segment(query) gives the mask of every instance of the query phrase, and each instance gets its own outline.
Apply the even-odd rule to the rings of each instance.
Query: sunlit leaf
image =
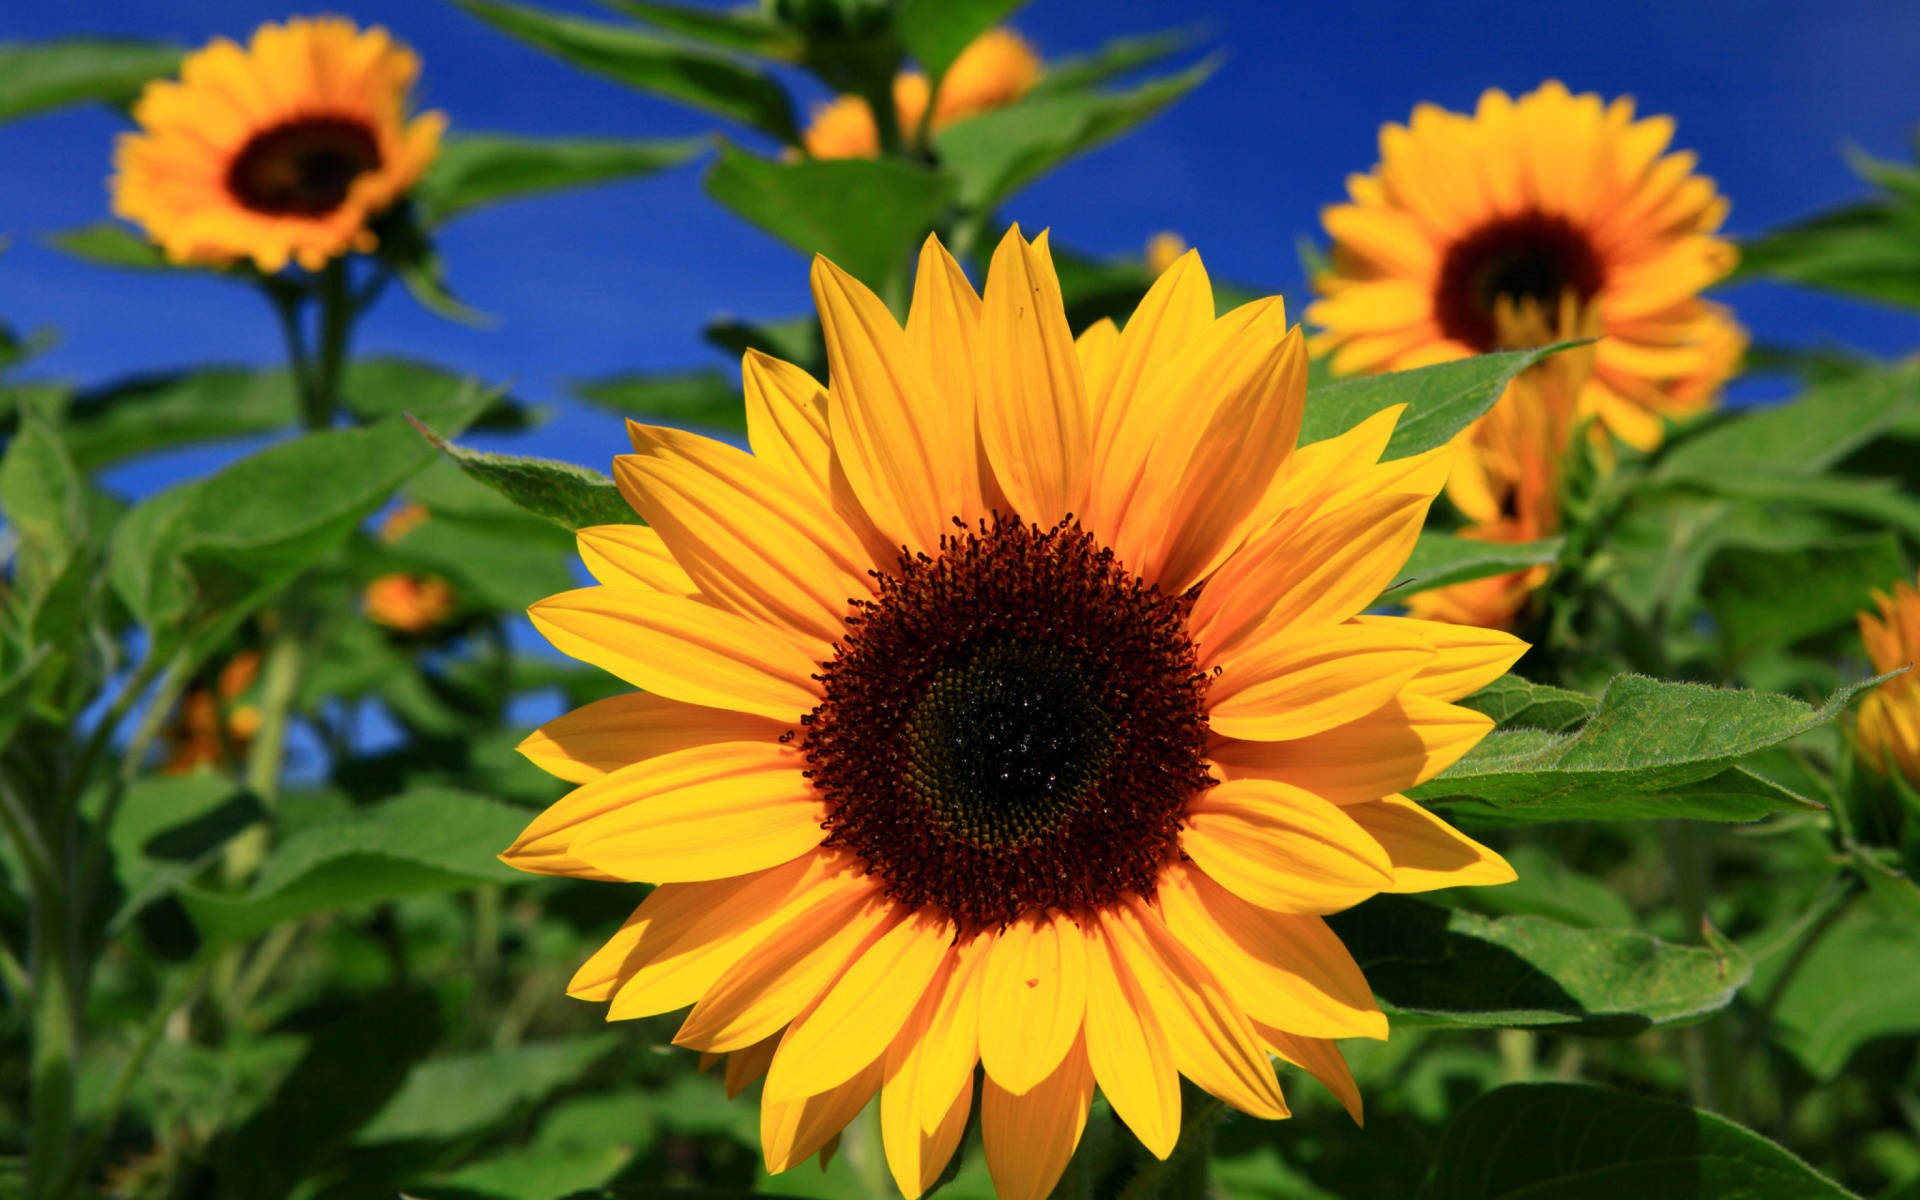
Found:
[[[436,225],[480,207],[525,196],[640,177],[686,163],[709,145],[703,140],[650,141],[609,139],[540,139],[498,134],[468,134],[448,137],[412,195],[426,224]]]
[[[1515,376],[1548,356],[1580,343],[1565,342],[1537,349],[1497,352],[1410,370],[1340,380],[1309,390],[1300,441],[1303,446],[1346,432],[1371,415],[1392,405],[1406,405],[1382,458],[1389,459],[1409,456],[1442,445],[1493,406]]]
[[[767,16],[761,7],[748,3],[725,9],[697,8],[685,5],[648,2],[644,0],[605,0],[611,7],[668,32],[721,49],[742,52],[779,61],[797,61],[804,52],[804,43],[791,29]]]
[[[1460,701],[1461,705],[1492,717],[1500,728],[1522,728],[1560,732],[1586,720],[1594,711],[1595,699],[1580,693],[1533,683],[1514,675],[1506,675],[1474,694]]]
[[[547,459],[474,451],[450,444],[428,428],[419,431],[470,476],[498,492],[528,512],[569,530],[597,524],[642,523],[610,478],[587,468]]]
[[[120,104],[132,100],[148,80],[175,72],[181,58],[180,51],[164,44],[123,39],[74,38],[35,43],[0,43],[0,121],[11,120],[60,107],[89,102]]]
[[[895,32],[929,78],[936,81],[945,74],[954,59],[981,34],[1003,21],[1024,4],[1027,0],[900,0],[893,17]]]
[[[1850,1194],[1775,1143],[1716,1114],[1630,1093],[1574,1084],[1514,1084],[1483,1095],[1458,1114],[1444,1133],[1419,1200],[1520,1200],[1551,1195],[1558,1200],[1734,1200],[1848,1200]]]
[[[1522,543],[1503,543],[1475,540],[1437,532],[1424,532],[1400,574],[1400,580],[1379,596],[1379,603],[1396,603],[1413,594],[1472,580],[1524,570],[1537,565],[1555,564],[1565,543],[1560,537]]]

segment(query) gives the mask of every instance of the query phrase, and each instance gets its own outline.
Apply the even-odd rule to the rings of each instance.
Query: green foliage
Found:
[[[1857,164],[1860,173],[1883,185],[1883,193],[1870,200],[1825,213],[1743,243],[1739,277],[1769,277],[1905,308],[1920,307],[1920,175],[1919,169],[1875,162],[1862,156]]]
[[[594,406],[646,420],[744,434],[746,429],[743,403],[739,385],[726,375],[713,369],[661,374],[626,373],[573,384],[572,391]]]
[[[535,194],[645,176],[683,164],[702,153],[707,143],[698,140],[654,141],[611,139],[537,139],[495,134],[449,136],[412,195],[426,223],[433,226],[482,207]]]
[[[1604,1200],[1627,1195],[1653,1200],[1845,1200],[1850,1194],[1774,1143],[1710,1112],[1599,1088],[1564,1084],[1532,1084],[1501,1088],[1470,1104],[1446,1130],[1419,1200],[1510,1200],[1546,1194],[1571,1200]]]
[[[181,52],[171,46],[127,39],[73,38],[41,43],[0,43],[0,121],[12,120],[71,105],[92,102],[128,104],[148,80],[175,72]]]
[[[1441,446],[1494,405],[1513,378],[1545,357],[1579,343],[1562,343],[1536,350],[1498,352],[1406,371],[1345,379],[1309,389],[1300,442],[1305,445],[1342,434],[1376,412],[1404,404],[1383,459],[1406,457]]]
[[[1514,675],[1506,675],[1459,703],[1464,706],[1492,717],[1500,728],[1524,728],[1559,733],[1588,720],[1594,711],[1595,701],[1586,695],[1559,688],[1531,683]]]
[[[419,431],[447,455],[460,469],[528,512],[569,530],[598,524],[641,523],[610,478],[589,469],[548,459],[473,451],[449,444],[428,428]]]
[[[1556,538],[1524,543],[1507,543],[1480,541],[1437,532],[1424,532],[1402,570],[1402,580],[1380,595],[1381,603],[1397,603],[1414,594],[1468,581],[1556,563],[1565,542]]]
[[[1601,1036],[1630,1036],[1658,1026],[1694,1021],[1726,1006],[1752,974],[1745,956],[1733,946],[1680,947],[1637,932],[1584,929],[1536,916],[1487,918],[1402,897],[1380,896],[1330,919],[1397,1026],[1552,1028]]]
[[[1774,1016],[1779,1040],[1819,1081],[1837,1080],[1855,1054],[1875,1040],[1920,1033],[1920,976],[1900,965],[1920,961],[1920,930],[1906,914],[1891,916],[1866,903],[1854,902],[1797,964],[1777,963],[1759,979],[1761,986],[1780,985]]]
[[[1777,812],[1818,807],[1810,801],[1738,765],[1741,759],[1831,722],[1867,683],[1847,687],[1818,707],[1782,696],[1659,681],[1631,675],[1615,679],[1601,695],[1591,717],[1575,733],[1557,734],[1531,729],[1496,730],[1446,772],[1408,794],[1447,810],[1450,817],[1476,824],[1507,824],[1580,819],[1622,820],[1680,818],[1715,821],[1749,821]]]
[[[893,20],[900,39],[932,81],[942,78],[953,61],[974,39],[1018,10],[1027,0],[901,0]]]

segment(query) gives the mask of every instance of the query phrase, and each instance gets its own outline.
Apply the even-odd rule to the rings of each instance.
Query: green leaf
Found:
[[[1792,973],[1774,1009],[1775,1037],[1823,1083],[1840,1077],[1857,1050],[1878,1038],[1909,1035],[1920,1030],[1920,929],[1910,920],[1886,916],[1873,906],[1856,902],[1814,943]],[[1757,986],[1768,987],[1787,964],[1781,955],[1760,978]]]
[[[1499,728],[1523,728],[1560,733],[1588,719],[1595,707],[1594,699],[1581,693],[1533,683],[1509,673],[1459,703],[1463,706],[1492,717]]]
[[[1870,589],[1889,586],[1908,575],[1898,538],[1889,532],[1834,539],[1819,545],[1788,551],[1740,546],[1727,546],[1713,556],[1702,576],[1702,595],[1735,662],[1767,649],[1788,647],[1807,637],[1853,626],[1855,613],[1867,605]]]
[[[1482,1095],[1454,1118],[1443,1135],[1418,1200],[1616,1200],[1627,1195],[1639,1200],[1848,1200],[1852,1195],[1773,1142],[1714,1113],[1627,1093],[1577,1084],[1513,1084]]]
[[[1920,308],[1920,199],[1890,197],[1838,209],[1743,243],[1736,281],[1769,277],[1903,308]]]
[[[699,426],[731,433],[745,433],[746,427],[744,402],[737,378],[715,370],[698,370],[666,374],[621,374],[573,383],[570,390],[597,407],[669,424]]]
[[[901,0],[894,13],[894,31],[931,81],[939,80],[962,51],[981,34],[1003,21],[1024,4],[1026,0]]]
[[[948,177],[912,163],[888,159],[781,162],[756,156],[724,144],[703,185],[716,201],[805,254],[821,254],[872,288],[884,291],[890,279],[901,278],[911,256],[950,204],[952,187]]]
[[[1492,407],[1515,376],[1550,355],[1581,343],[1570,341],[1536,349],[1497,352],[1410,370],[1341,380],[1309,390],[1299,444],[1310,444],[1346,432],[1371,415],[1390,406],[1406,404],[1382,459],[1406,457],[1442,445]]]
[[[30,598],[45,594],[78,549],[86,530],[86,484],[61,433],[39,412],[28,410],[0,458],[0,517],[19,541],[13,552],[12,584]]]
[[[257,800],[220,772],[204,768],[186,774],[152,776],[135,781],[127,788],[107,840],[123,895],[113,924],[120,925],[148,904],[191,881],[228,840],[259,820],[264,814]]]
[[[1183,71],[1154,79],[1125,91],[1039,91],[1017,102],[958,122],[934,135],[933,141],[944,168],[959,180],[958,201],[971,210],[988,212],[1030,182],[1069,159],[1117,137],[1157,115],[1208,78],[1218,64],[1209,59]]]
[[[1158,64],[1201,40],[1201,30],[1192,29],[1164,31],[1109,40],[1093,53],[1048,60],[1034,90],[1040,92],[1089,88],[1103,84],[1121,75]]]
[[[540,193],[582,187],[648,175],[689,161],[706,149],[706,140],[649,141],[620,139],[536,139],[497,134],[470,134],[449,137],[412,194],[426,224],[437,225],[486,205]]]
[[[647,92],[663,96],[743,123],[788,144],[799,141],[787,91],[771,76],[728,58],[616,25],[585,20],[497,0],[458,0],[462,8],[498,29],[581,68]]]
[[[56,248],[77,258],[100,265],[125,269],[160,271],[183,270],[207,272],[209,268],[181,266],[171,263],[159,246],[136,233],[128,226],[115,222],[100,222],[48,235],[46,241]]]
[[[1556,563],[1565,539],[1555,538],[1523,543],[1500,543],[1475,540],[1436,532],[1423,532],[1401,573],[1401,580],[1381,594],[1377,603],[1397,603],[1414,594],[1459,583]]]
[[[453,445],[428,428],[416,424],[417,430],[471,477],[488,486],[524,510],[569,530],[600,524],[643,523],[626,502],[611,479],[587,468],[547,459],[474,451]]]
[[[574,560],[572,539],[554,525],[505,504],[510,512],[479,518],[438,511],[388,549],[386,554],[409,572],[439,575],[453,583],[461,602],[518,612],[534,601],[574,586],[570,565]]]
[[[619,1043],[616,1035],[604,1033],[557,1041],[439,1056],[416,1063],[398,1092],[353,1139],[362,1144],[415,1139],[445,1139],[489,1129],[522,1108],[575,1081]]]
[[[750,5],[717,11],[641,0],[605,0],[611,7],[676,35],[722,49],[746,53],[782,62],[798,62],[804,53],[804,42],[790,29],[767,16],[761,9]]]
[[[228,895],[198,888],[182,891],[182,902],[205,938],[216,941],[244,939],[282,922],[317,913],[371,905],[423,893],[463,889],[482,883],[514,882],[525,877],[495,858],[527,824],[527,811],[483,797],[447,789],[423,788],[351,813],[343,819],[301,829],[272,852],[248,892]]]
[[[817,379],[824,379],[828,373],[821,327],[816,316],[809,315],[770,322],[750,322],[738,318],[722,317],[709,322],[702,330],[702,338],[715,347],[736,357],[743,356],[748,349],[756,349],[805,369]]]
[[[1707,489],[1761,485],[1781,477],[1807,477],[1825,472],[1862,447],[1920,415],[1920,367],[1908,367],[1886,372],[1877,372],[1814,388],[1792,403],[1739,411],[1682,437],[1669,447],[1649,477],[1650,482],[1680,482]]]
[[[132,100],[148,80],[176,72],[182,53],[176,48],[158,43],[120,39],[75,38],[36,43],[0,43],[0,122],[71,105],[92,102],[121,104]]]
[[[1482,825],[1582,819],[1617,820],[1682,818],[1733,822],[1754,820],[1774,812],[1820,807],[1737,766],[1739,759],[1832,721],[1870,681],[1843,689],[1817,708],[1790,697],[1621,675],[1601,694],[1592,717],[1574,734],[1552,734],[1531,730],[1496,731],[1440,776],[1408,793],[1423,803],[1447,809],[1449,817]]]
[[[1688,1023],[1725,1007],[1751,976],[1751,963],[1729,942],[1713,947],[1680,946],[1635,931],[1582,929],[1538,916],[1489,918],[1404,897],[1383,895],[1327,919],[1357,960],[1394,1026],[1543,1028],[1601,1036],[1629,1036],[1657,1026]]]

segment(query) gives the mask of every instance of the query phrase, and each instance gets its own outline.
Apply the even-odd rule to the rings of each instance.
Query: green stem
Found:
[[[320,274],[319,349],[313,373],[313,408],[305,415],[308,429],[322,429],[330,426],[339,403],[339,380],[347,355],[356,308],[349,286],[347,259],[337,257]]]
[[[1165,1160],[1151,1160],[1134,1175],[1119,1195],[1118,1200],[1154,1200],[1174,1188],[1171,1194],[1186,1197],[1202,1197],[1207,1194],[1206,1175],[1215,1128],[1228,1111],[1227,1104],[1208,1094],[1187,1108],[1177,1145]]]
[[[33,980],[29,1108],[30,1131],[28,1141],[26,1193],[28,1200],[49,1200],[62,1194],[60,1186],[74,1168],[75,1103],[80,1023],[80,988],[70,922],[60,888],[35,895],[28,969]]]
[[[1739,1120],[1741,1066],[1724,1015],[1690,1027],[1681,1033],[1693,1104]],[[1696,821],[1667,822],[1665,831],[1669,858],[1673,874],[1675,899],[1684,931],[1699,938],[1707,919],[1713,867],[1708,832]]]

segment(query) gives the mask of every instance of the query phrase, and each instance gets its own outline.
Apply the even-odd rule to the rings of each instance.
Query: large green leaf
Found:
[[[1405,371],[1345,379],[1309,390],[1299,443],[1309,444],[1346,432],[1376,412],[1394,405],[1406,405],[1382,458],[1406,457],[1442,445],[1492,407],[1515,376],[1549,355],[1579,343],[1567,342],[1537,349],[1497,352]]]
[[[482,883],[512,882],[525,877],[495,858],[527,824],[528,812],[490,799],[447,789],[423,788],[295,833],[272,852],[248,892],[231,894],[193,888],[182,892],[182,901],[203,935],[215,941],[245,939],[279,923],[313,914],[364,906],[423,893],[463,889]]]
[[[86,530],[87,487],[70,447],[50,421],[35,411],[27,411],[0,459],[0,518],[18,541],[12,552],[12,586],[32,599],[44,595],[75,553]]]
[[[890,278],[900,278],[908,260],[950,204],[952,187],[948,177],[912,163],[893,160],[846,159],[826,161],[779,162],[725,146],[704,180],[708,193],[721,204],[805,254],[821,254],[874,289],[883,289]]]
[[[703,340],[738,359],[749,349],[756,349],[800,367],[819,379],[826,379],[827,363],[821,327],[816,316],[808,315],[767,322],[755,322],[733,317],[721,317],[709,322],[702,330]]]
[[[1624,675],[1614,679],[1600,697],[1593,716],[1574,734],[1554,734],[1531,730],[1495,731],[1445,773],[1408,793],[1429,805],[1445,808],[1451,817],[1481,825],[1580,819],[1605,820],[1683,818],[1718,821],[1752,821],[1773,812],[1817,808],[1815,804],[1738,766],[1739,759],[1832,721],[1867,683],[1845,688],[1817,708],[1790,697]]]
[[[1565,542],[1560,537],[1525,543],[1503,543],[1475,540],[1437,532],[1423,532],[1400,575],[1400,580],[1380,595],[1379,603],[1397,603],[1416,593],[1556,562]]]
[[[1920,929],[1910,920],[1887,916],[1870,904],[1857,902],[1817,939],[1797,964],[1774,1009],[1775,1040],[1788,1048],[1820,1081],[1838,1079],[1857,1050],[1875,1039],[1920,1032]],[[1769,987],[1788,962],[1780,955],[1758,979],[1757,987]]]
[[[1650,477],[1651,482],[1683,482],[1706,489],[1762,487],[1774,479],[1812,476],[1828,470],[1856,450],[1920,415],[1920,367],[1906,367],[1816,387],[1791,403],[1739,411],[1680,439],[1665,452]]]
[[[954,59],[978,36],[1005,19],[1024,4],[1027,0],[901,0],[894,11],[894,29],[900,40],[930,79],[937,80],[944,76]]]
[[[746,427],[744,404],[738,378],[713,369],[659,374],[629,373],[576,382],[570,390],[597,407],[652,421],[694,426],[734,433],[745,433]]]
[[[598,524],[642,523],[610,478],[584,467],[548,459],[474,451],[451,444],[423,426],[419,430],[469,476],[491,488],[526,511],[569,530]]]
[[[205,267],[178,267],[169,261],[159,246],[120,223],[107,220],[47,235],[48,243],[70,255],[98,265],[135,270],[186,270],[207,271]]]
[[[181,51],[165,44],[121,39],[75,38],[36,43],[0,43],[0,122],[65,106],[87,102],[124,103],[133,99],[148,80],[175,72]]]
[[[1509,673],[1458,703],[1492,717],[1499,728],[1520,728],[1561,732],[1588,719],[1595,707],[1594,699],[1581,693],[1533,683]]]
[[[1824,213],[1793,226],[1742,243],[1739,278],[1770,277],[1904,308],[1920,308],[1920,198],[1890,196]]]
[[[263,811],[257,801],[225,774],[205,767],[185,774],[150,776],[128,786],[108,836],[115,877],[123,893],[115,923],[124,921],[147,904],[188,883],[230,839],[258,820]]]
[[[1819,545],[1787,551],[1741,546],[1726,546],[1712,557],[1702,576],[1702,594],[1730,654],[1738,661],[1764,649],[1789,647],[1807,637],[1853,626],[1855,612],[1866,605],[1870,590],[1891,585],[1909,575],[1897,536],[1885,532],[1833,539]]]
[[[1444,1133],[1418,1200],[1615,1200],[1629,1196],[1639,1200],[1847,1200],[1851,1195],[1778,1145],[1714,1113],[1623,1092],[1575,1084],[1514,1084],[1483,1095],[1458,1115]]]
[[[1396,1026],[1545,1028],[1601,1036],[1627,1036],[1658,1026],[1690,1022],[1723,1008],[1751,976],[1751,963],[1730,943],[1707,947],[1680,946],[1634,931],[1585,929],[1537,916],[1490,918],[1399,896],[1380,896],[1328,919],[1365,972],[1369,983]]]
[[[1218,64],[1209,59],[1186,70],[1148,81],[1126,91],[1042,91],[1007,106],[963,120],[937,133],[933,139],[943,167],[959,180],[958,201],[972,210],[986,212],[1047,171],[1120,135],[1154,117],[1207,79]]]
[[[610,6],[671,33],[721,49],[746,53],[783,62],[799,61],[805,49],[803,40],[791,29],[770,17],[762,7],[748,4],[720,10],[638,0],[605,0]]]
[[[727,57],[621,26],[587,20],[497,0],[457,0],[464,9],[506,33],[578,66],[641,90],[673,99],[743,123],[786,143],[799,140],[786,90],[772,76]]]
[[[436,225],[482,206],[533,194],[588,186],[647,175],[682,164],[702,153],[708,143],[703,140],[652,141],[617,139],[541,139],[498,134],[471,134],[449,137],[412,194],[426,224]]]
[[[369,1143],[415,1139],[443,1139],[487,1130],[521,1108],[575,1081],[619,1042],[614,1034],[605,1033],[564,1040],[438,1056],[417,1063],[398,1092],[355,1136],[356,1142]]]

